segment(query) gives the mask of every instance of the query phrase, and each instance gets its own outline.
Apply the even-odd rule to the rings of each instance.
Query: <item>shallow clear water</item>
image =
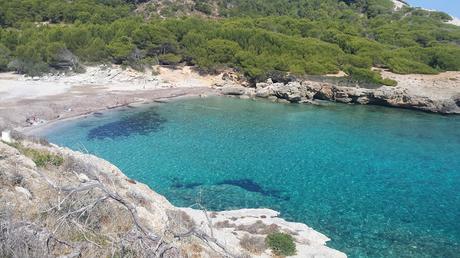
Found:
[[[435,115],[412,111],[379,107],[340,105],[317,106],[281,104],[224,98],[188,100],[101,114],[87,118],[63,123],[46,132],[48,138],[53,142],[79,150],[84,148],[116,164],[130,177],[147,184],[178,206],[187,206],[199,202],[209,209],[218,210],[252,207],[268,207],[282,212],[282,216],[290,220],[301,221],[332,238],[328,245],[346,253],[351,257],[460,257],[460,117]]]

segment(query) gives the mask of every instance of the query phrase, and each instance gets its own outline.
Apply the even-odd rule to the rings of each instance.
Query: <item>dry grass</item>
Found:
[[[172,232],[174,234],[172,235],[177,235],[184,234],[190,231],[195,225],[195,223],[191,217],[186,213],[182,211],[178,210],[168,210],[167,213],[170,223],[168,226],[168,230]]]
[[[252,254],[259,255],[263,253],[267,248],[264,238],[259,236],[250,236],[249,234],[245,234],[240,241],[240,246],[251,253]]]
[[[227,220],[223,220],[225,221],[220,221],[214,224],[214,227],[219,228],[235,228],[238,226],[235,224],[229,222],[231,221]]]
[[[279,226],[278,226],[274,224],[269,225],[265,224],[260,220],[257,220],[256,222],[250,225],[240,225],[236,228],[241,231],[245,231],[251,234],[266,235],[275,232],[279,230]]]
[[[187,258],[199,258],[203,257],[203,248],[199,245],[195,243],[190,243],[192,244],[187,244],[182,247],[181,253],[182,257]]]

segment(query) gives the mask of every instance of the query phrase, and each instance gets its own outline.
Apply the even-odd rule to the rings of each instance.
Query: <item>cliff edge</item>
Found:
[[[278,213],[269,209],[211,212],[187,208],[176,208],[163,197],[145,185],[128,178],[118,168],[106,161],[91,155],[84,154],[36,140],[22,139],[10,143],[0,142],[0,257],[272,257],[271,251],[265,244],[265,236],[273,232],[282,232],[292,235],[296,245],[296,257],[346,257],[346,255],[325,246],[328,238],[303,224],[288,222],[278,217]]]

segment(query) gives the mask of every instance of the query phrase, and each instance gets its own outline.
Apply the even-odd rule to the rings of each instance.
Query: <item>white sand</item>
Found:
[[[382,76],[385,78],[390,78],[396,80],[398,83],[397,87],[405,89],[409,95],[420,96],[425,96],[431,99],[448,99],[454,96],[460,96],[460,72],[454,71],[445,72],[435,75],[412,74],[406,75],[395,74],[387,71],[381,70]]]
[[[25,80],[23,76],[16,75],[9,73],[0,74],[0,101],[15,99],[28,99],[61,94],[69,90],[70,90],[71,86],[63,83],[45,82],[41,81]]]
[[[153,67],[161,73],[155,76],[151,71],[139,72],[129,68],[123,69],[119,66],[102,66],[86,67],[86,73],[66,75],[53,75],[32,78],[10,73],[0,73],[0,101],[32,99],[48,96],[58,95],[72,91],[79,92],[90,90],[95,90],[95,93],[106,92],[120,92],[133,91],[137,92],[161,89],[180,88],[210,87],[216,83],[222,81],[221,76],[201,76],[189,67],[185,67],[178,69],[172,69],[161,67]]]
[[[78,74],[62,75],[50,75],[32,78],[12,73],[0,73],[0,125],[7,125],[15,127],[19,130],[31,126],[39,126],[52,121],[88,114],[92,112],[124,106],[134,103],[149,103],[156,100],[174,98],[182,96],[201,96],[217,94],[212,85],[222,80],[222,76],[202,76],[188,67],[173,69],[154,67],[155,73],[151,71],[139,72],[129,68],[125,69],[115,65],[107,66],[101,66],[86,67],[86,72]]]

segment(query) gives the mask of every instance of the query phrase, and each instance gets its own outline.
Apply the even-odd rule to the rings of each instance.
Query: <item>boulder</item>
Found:
[[[268,98],[271,94],[270,90],[267,88],[257,88],[255,93],[256,97],[263,98]]]
[[[314,96],[313,98],[315,99],[326,100],[333,100],[334,98],[334,93],[332,87],[333,86],[327,85],[323,85],[319,90]]]
[[[222,94],[226,95],[230,95],[239,96],[244,94],[245,92],[245,88],[243,87],[225,87],[221,89]]]
[[[239,98],[242,99],[250,99],[251,97],[247,95],[240,95]]]
[[[277,87],[274,91],[275,95],[279,98],[284,99],[288,101],[293,103],[297,103],[301,101],[302,97],[306,96],[302,92],[300,83],[296,82],[291,82],[281,87]]]
[[[256,83],[256,89],[265,88],[269,86],[269,84],[265,83]]]
[[[341,103],[345,103],[347,104],[352,102],[352,99],[350,98],[344,97],[346,98],[337,98],[335,99],[336,101]]]
[[[368,97],[367,96],[364,96],[357,98],[356,102],[363,105],[369,104],[370,101]]]

